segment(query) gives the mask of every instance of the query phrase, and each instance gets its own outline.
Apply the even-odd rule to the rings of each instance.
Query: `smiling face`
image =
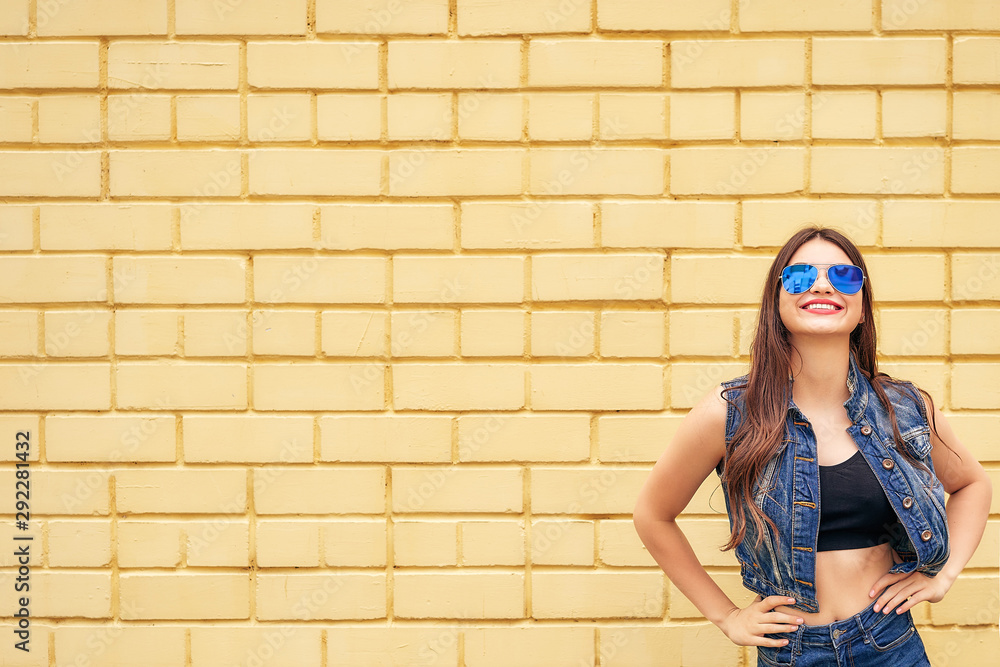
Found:
[[[835,244],[820,238],[814,238],[800,246],[790,259],[788,265],[804,263],[819,265],[817,279],[807,291],[793,296],[779,286],[779,311],[782,321],[789,332],[791,338],[803,335],[840,335],[849,336],[863,317],[863,290],[851,295],[840,293],[829,283],[826,273],[827,265],[853,263],[847,254]],[[806,305],[815,302],[833,304],[832,310],[829,305],[810,308]]]

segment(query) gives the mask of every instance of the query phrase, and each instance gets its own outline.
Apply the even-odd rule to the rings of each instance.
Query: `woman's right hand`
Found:
[[[746,607],[733,609],[720,626],[725,635],[737,645],[748,646],[763,646],[780,647],[787,644],[788,639],[777,639],[764,636],[766,634],[793,632],[802,624],[803,620],[787,613],[773,610],[777,606],[795,603],[792,598],[776,595],[761,599],[759,595],[756,600]]]

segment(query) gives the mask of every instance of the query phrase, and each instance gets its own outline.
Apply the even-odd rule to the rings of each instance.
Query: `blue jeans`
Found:
[[[872,611],[877,598],[863,610],[847,619],[824,625],[803,625],[790,632],[765,634],[767,638],[788,639],[788,644],[779,647],[757,646],[758,665],[764,667],[906,667],[931,667],[923,643],[914,625],[910,611],[898,615],[893,608],[888,614]]]

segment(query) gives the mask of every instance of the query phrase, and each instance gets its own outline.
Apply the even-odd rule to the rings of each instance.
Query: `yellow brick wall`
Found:
[[[838,226],[863,247],[876,289],[882,367],[928,389],[974,454],[1000,483],[1000,179],[1000,5],[989,0],[5,0],[0,6],[0,447],[2,665],[270,666],[609,667],[754,665],[755,650],[731,644],[665,577],[639,541],[629,519],[637,490],[686,411],[713,385],[744,372],[763,275],[778,246],[801,224]],[[916,606],[915,615],[935,667],[990,664],[1000,650],[1000,493],[983,542],[945,601]],[[748,602],[733,552],[719,553],[729,529],[714,474],[679,519],[700,559],[736,602]],[[30,535],[30,654],[15,649],[15,537]],[[29,531],[14,528],[16,432],[31,433]]]

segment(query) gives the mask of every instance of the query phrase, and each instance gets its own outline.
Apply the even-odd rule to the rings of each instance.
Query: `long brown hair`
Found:
[[[866,277],[863,284],[863,320],[852,332],[849,339],[850,353],[855,355],[860,372],[867,378],[890,418],[898,451],[912,463],[928,472],[928,467],[913,457],[903,443],[891,402],[884,389],[890,384],[902,392],[901,381],[877,370],[876,347],[877,334],[872,311],[872,282],[862,255],[853,242],[836,229],[808,225],[795,233],[780,250],[772,263],[765,282],[756,329],[750,351],[750,368],[746,383],[725,390],[745,389],[745,399],[741,422],[729,443],[722,479],[730,499],[733,522],[730,539],[720,550],[734,549],[745,537],[748,510],[756,528],[758,546],[762,537],[765,520],[777,540],[777,525],[752,501],[753,486],[769,460],[777,454],[785,437],[785,428],[790,389],[789,379],[793,349],[789,342],[787,329],[781,319],[779,309],[780,274],[795,252],[807,241],[818,238],[834,243],[844,251],[853,263],[862,269]],[[930,394],[917,386],[918,391],[927,397],[931,406],[930,416],[933,423],[934,404]],[[738,406],[723,393],[723,398],[739,410]]]

